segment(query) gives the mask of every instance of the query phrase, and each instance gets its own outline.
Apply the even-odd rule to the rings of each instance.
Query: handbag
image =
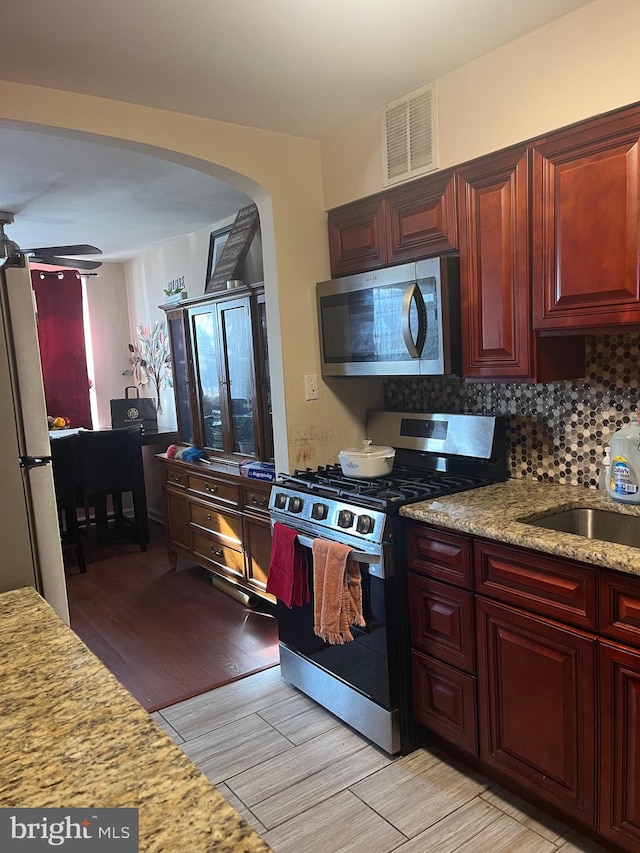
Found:
[[[149,398],[141,398],[137,386],[126,386],[124,390],[125,398],[111,399],[110,403],[112,428],[121,428],[141,424],[144,430],[157,430],[157,411],[153,400]],[[130,390],[135,391],[135,398],[129,395]]]

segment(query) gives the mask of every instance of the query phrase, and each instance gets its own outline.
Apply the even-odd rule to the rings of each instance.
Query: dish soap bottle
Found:
[[[611,455],[610,468],[609,494],[615,501],[630,503],[640,503],[640,411],[636,416],[636,420],[614,433],[611,441],[610,450]]]
[[[604,454],[599,471],[599,479],[598,488],[601,492],[605,492],[608,494],[609,490],[610,472],[610,448],[607,446],[604,450]]]

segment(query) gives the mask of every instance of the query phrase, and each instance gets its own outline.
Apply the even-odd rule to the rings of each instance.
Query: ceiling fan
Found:
[[[14,214],[4,211],[0,211],[0,268],[6,264],[14,264],[22,257],[28,257],[32,262],[70,268],[80,270],[94,270],[101,266],[101,262],[77,259],[69,256],[102,254],[101,250],[93,246],[85,244],[30,248],[21,248],[4,233],[4,226],[14,222]]]

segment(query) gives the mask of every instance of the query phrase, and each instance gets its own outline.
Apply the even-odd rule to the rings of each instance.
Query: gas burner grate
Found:
[[[281,484],[308,494],[337,499],[367,507],[382,509],[394,507],[428,498],[433,498],[488,484],[490,480],[482,478],[415,469],[399,466],[388,476],[367,480],[345,476],[339,465],[322,466],[317,469],[296,470],[293,475],[281,474],[279,480]]]

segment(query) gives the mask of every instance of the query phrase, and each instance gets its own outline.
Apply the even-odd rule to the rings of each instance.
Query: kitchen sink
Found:
[[[520,521],[534,526],[609,542],[634,547],[640,547],[640,516],[632,516],[604,510],[580,507],[552,513],[546,516],[535,519],[520,519]]]

